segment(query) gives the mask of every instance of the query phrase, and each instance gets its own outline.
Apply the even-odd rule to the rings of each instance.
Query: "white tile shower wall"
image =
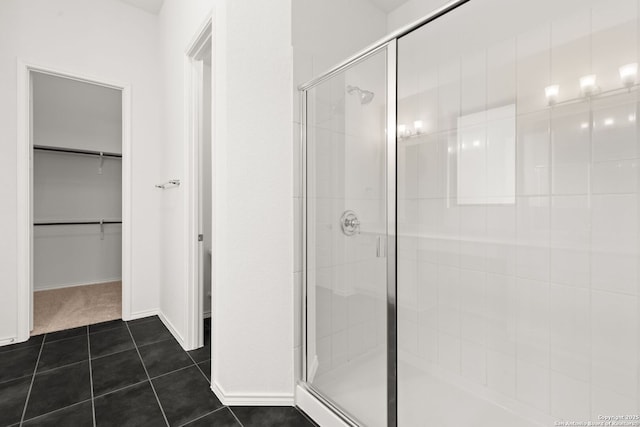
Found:
[[[438,125],[399,143],[399,212],[408,212],[417,204],[418,216],[399,215],[399,344],[402,358],[421,361],[423,367],[458,374],[461,383],[472,382],[558,419],[586,420],[605,414],[636,412],[639,408],[638,355],[640,350],[639,287],[640,242],[638,185],[640,178],[636,91],[619,91],[614,94],[547,108],[543,87],[558,82],[563,89],[561,100],[579,96],[578,77],[597,72],[601,92],[621,87],[618,66],[638,61],[638,2],[622,0],[615,5],[601,3],[546,26],[534,29],[482,52],[464,53],[460,62],[447,57],[441,66],[433,59],[428,66],[400,51],[400,80],[404,73],[413,86],[399,101],[399,122],[410,123],[418,119],[432,120]],[[459,205],[455,176],[460,152],[451,116],[493,107],[492,96],[497,104],[516,103],[516,199],[512,205]],[[465,63],[489,71],[472,84],[475,74],[465,74]],[[492,51],[505,61],[493,68]],[[437,68],[451,70],[447,73],[433,72]],[[430,46],[415,44],[428,53]],[[497,75],[506,82],[501,88]]]

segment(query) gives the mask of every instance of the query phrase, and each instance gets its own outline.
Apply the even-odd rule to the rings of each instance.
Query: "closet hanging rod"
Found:
[[[83,221],[69,222],[61,221],[55,222],[57,221],[45,222],[34,222],[34,226],[38,226],[61,225],[89,225],[112,224],[122,224],[121,220],[119,221],[106,220],[102,221]]]
[[[34,150],[46,151],[55,152],[76,154],[85,155],[97,156],[118,158],[122,158],[122,154],[117,153],[103,152],[91,150],[84,150],[68,148],[48,146],[34,145]]]

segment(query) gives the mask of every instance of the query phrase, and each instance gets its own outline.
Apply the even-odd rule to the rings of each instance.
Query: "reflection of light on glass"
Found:
[[[636,115],[634,114],[629,114],[628,119],[629,122],[635,122],[636,118]]]
[[[398,133],[400,137],[404,136],[406,132],[406,125],[402,124],[399,124],[398,127]]]
[[[636,83],[636,79],[638,68],[638,63],[632,63],[630,64],[624,65],[619,68],[619,72],[622,83],[626,86],[632,86]]]
[[[418,134],[422,132],[424,125],[423,121],[421,120],[416,120],[418,121],[414,121],[414,127],[417,134],[418,132]]]
[[[480,141],[478,140],[474,140],[473,142],[473,146],[475,147],[479,147],[480,145]]]
[[[588,95],[592,94],[596,89],[596,75],[587,75],[580,78],[580,86],[583,93],[583,94]]]
[[[610,126],[614,124],[614,119],[612,118],[606,118],[604,121],[604,125],[606,126]]]
[[[551,105],[557,102],[557,100],[559,93],[559,85],[550,85],[545,88],[545,95],[547,99],[549,105]]]
[[[448,147],[447,151],[449,152],[447,153],[452,153],[453,152],[453,148],[452,147]]]
[[[589,126],[588,122],[583,122],[580,127],[582,128],[580,129],[587,129]]]
[[[462,149],[466,149],[466,145],[464,142],[462,145]]]

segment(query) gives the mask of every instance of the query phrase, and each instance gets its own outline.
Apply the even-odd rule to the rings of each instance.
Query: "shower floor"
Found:
[[[399,415],[398,425],[410,427],[458,427],[462,425],[478,427],[533,427],[548,426],[548,423],[534,422],[515,413],[508,409],[431,374],[406,362],[400,361],[401,383],[398,384],[400,405],[398,409]],[[386,370],[384,354],[377,354],[350,362],[339,368],[318,376],[312,385],[367,427],[386,427],[386,386],[384,381]]]

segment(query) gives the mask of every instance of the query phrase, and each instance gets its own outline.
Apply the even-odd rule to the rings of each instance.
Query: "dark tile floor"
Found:
[[[127,322],[119,320],[32,337],[28,342],[0,347],[0,426],[79,426],[98,427],[189,426],[250,427],[302,427],[316,425],[295,407],[227,407],[222,405],[210,389],[210,322],[205,320],[205,347],[185,353],[157,316]]]

